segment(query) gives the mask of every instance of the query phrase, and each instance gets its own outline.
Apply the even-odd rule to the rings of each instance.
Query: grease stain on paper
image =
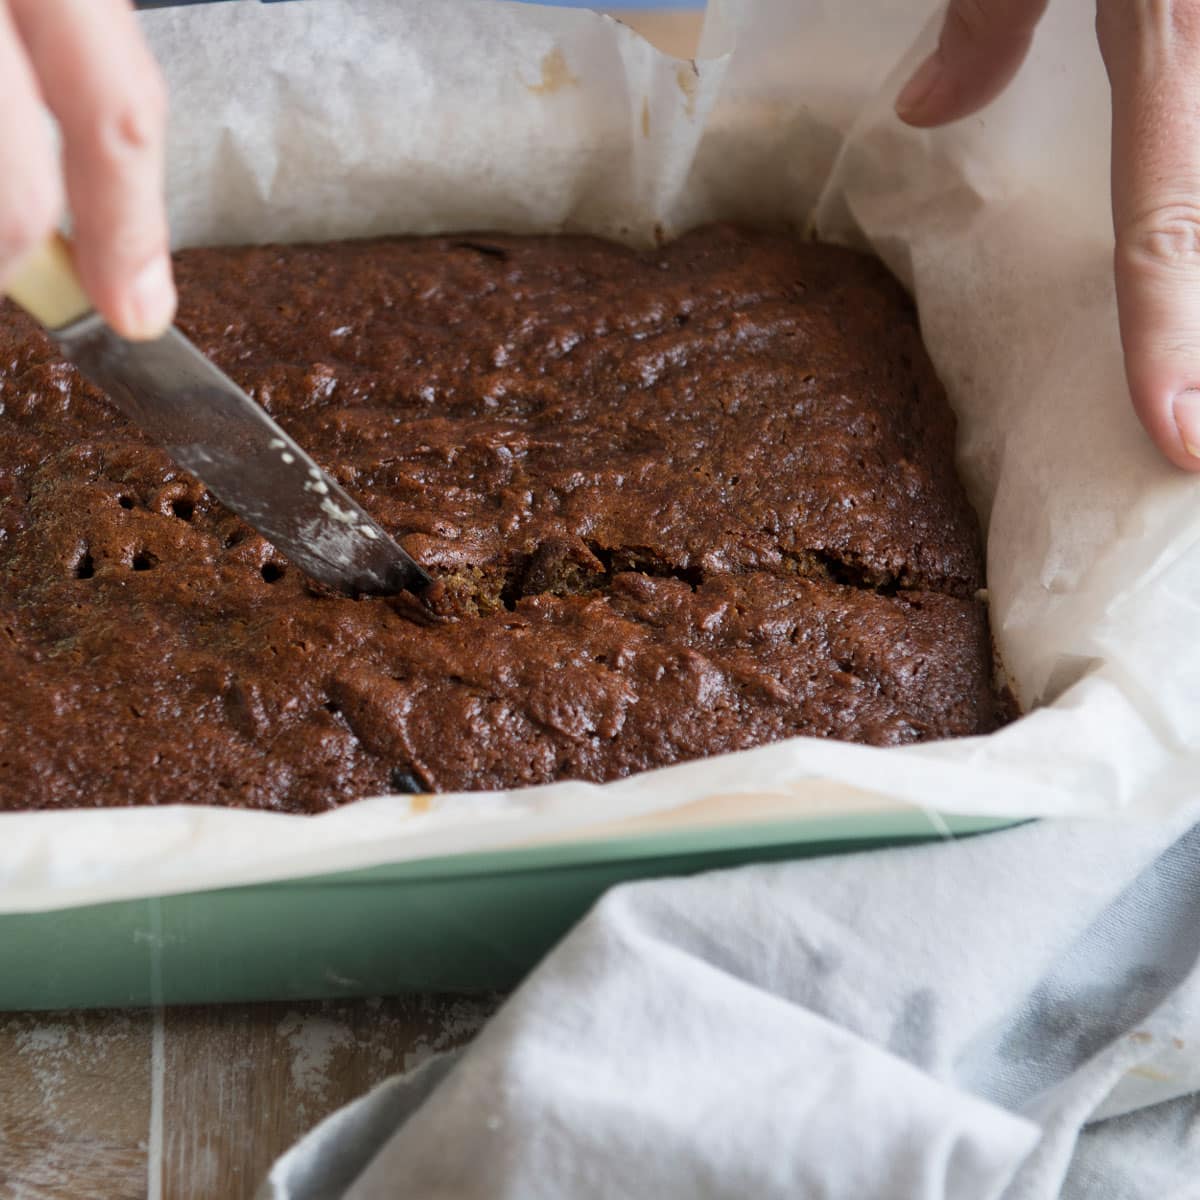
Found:
[[[684,97],[686,115],[690,118],[695,116],[696,96],[699,72],[694,59],[687,62],[678,64],[676,68],[676,79],[677,85]]]
[[[579,85],[579,79],[570,71],[565,57],[561,49],[556,48],[542,57],[540,65],[541,77],[538,83],[525,85],[531,93],[543,95],[550,95],[569,87]]]

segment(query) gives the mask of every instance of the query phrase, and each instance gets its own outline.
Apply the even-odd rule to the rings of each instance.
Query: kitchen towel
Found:
[[[1034,824],[974,839],[626,885],[609,893],[510,999],[470,1047],[391,1080],[324,1122],[273,1167],[259,1200],[376,1200],[399,1196],[474,1198],[807,1197],[901,1200],[1169,1199],[1200,1196],[1200,1079],[1200,808],[1197,803],[1169,822],[1109,824],[1079,820]]]

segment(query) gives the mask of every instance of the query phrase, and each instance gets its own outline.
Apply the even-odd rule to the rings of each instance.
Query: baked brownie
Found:
[[[442,237],[187,251],[178,256],[182,329],[252,394],[437,576],[429,615],[407,600],[341,598],[311,583],[116,413],[11,305],[0,315],[0,806],[10,808],[200,802],[311,812],[380,791],[502,788],[569,778],[596,780],[803,733],[887,745],[990,731],[998,721],[977,525],[953,468],[954,422],[904,292],[873,259],[779,234],[716,226],[647,253],[585,237]]]

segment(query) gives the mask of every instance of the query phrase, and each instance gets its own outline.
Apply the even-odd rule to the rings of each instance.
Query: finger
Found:
[[[951,0],[936,48],[903,87],[896,101],[896,113],[908,124],[923,127],[939,125],[970,115],[994,99],[1010,82],[1027,55],[1036,26],[1049,0]]]
[[[145,46],[128,0],[9,0],[47,102],[63,127],[64,173],[74,221],[75,255],[81,279],[93,302],[115,329],[131,339],[157,336],[171,321],[175,306],[163,194],[163,165],[166,108],[165,91],[156,65]]]
[[[18,41],[18,37],[5,4],[0,0],[0,177],[0,287],[15,264],[48,235],[55,225],[61,210],[61,191],[51,135],[31,68]]]
[[[1116,241],[1116,287],[1128,381],[1135,409],[1153,439],[1173,462],[1190,470],[1200,470],[1200,3],[1140,0],[1100,0],[1096,25],[1113,92],[1112,190]]]

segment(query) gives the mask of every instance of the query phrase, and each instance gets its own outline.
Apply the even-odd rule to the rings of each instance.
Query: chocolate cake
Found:
[[[780,234],[710,226],[648,253],[585,237],[460,236],[187,251],[177,256],[182,328],[347,487],[437,578],[426,612],[411,600],[342,598],[310,582],[117,414],[11,305],[0,311],[0,808],[199,802],[312,812],[377,792],[515,787],[561,779],[598,780],[801,734],[889,745],[986,732],[998,723],[977,524],[954,471],[954,423],[904,292],[873,259]]]

